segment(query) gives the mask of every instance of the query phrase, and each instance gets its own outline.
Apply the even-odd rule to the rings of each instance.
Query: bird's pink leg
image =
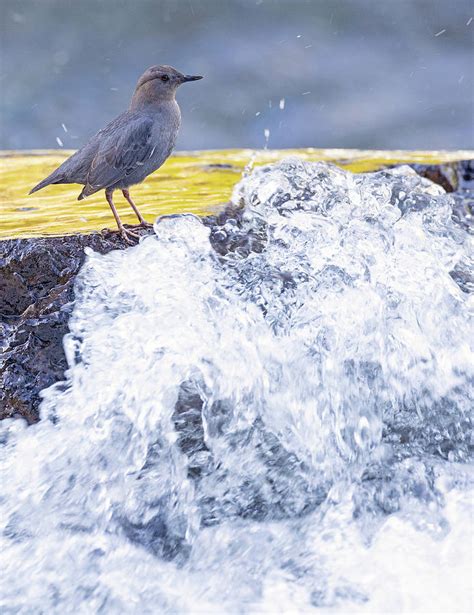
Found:
[[[154,226],[146,221],[143,217],[135,204],[132,199],[130,195],[129,190],[125,189],[122,190],[123,195],[130,205],[134,211],[140,222],[140,226],[145,227],[149,227]]]
[[[106,190],[105,195],[113,214],[117,224],[120,233],[127,243],[133,243],[130,238],[140,239],[139,235],[136,234],[131,231],[125,229],[123,225],[116,209],[113,202],[113,190]]]

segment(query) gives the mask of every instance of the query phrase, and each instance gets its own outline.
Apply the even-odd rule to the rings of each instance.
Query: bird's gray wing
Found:
[[[133,118],[125,118],[115,126],[110,125],[100,133],[100,144],[97,152],[92,161],[87,177],[87,182],[84,187],[79,198],[83,198],[103,189],[114,185],[128,177],[138,167],[143,165],[153,153],[154,148],[151,141],[153,122],[152,118],[140,116]]]

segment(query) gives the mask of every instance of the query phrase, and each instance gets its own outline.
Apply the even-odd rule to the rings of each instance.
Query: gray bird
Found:
[[[144,219],[130,196],[128,188],[143,181],[146,177],[161,166],[170,155],[174,147],[181,120],[180,109],[175,99],[176,90],[182,83],[202,79],[201,76],[184,75],[171,66],[161,65],[148,68],[139,79],[128,110],[117,117],[95,135],[80,149],[63,163],[50,175],[32,189],[31,194],[51,184],[64,184],[75,183],[85,185],[78,198],[80,200],[103,189],[121,234],[128,243],[132,237],[139,238],[137,234],[124,228],[113,202],[113,191],[119,188],[137,216],[141,226],[150,226]]]

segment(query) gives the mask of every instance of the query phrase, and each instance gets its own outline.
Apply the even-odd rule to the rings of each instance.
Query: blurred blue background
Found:
[[[159,63],[170,63],[184,72],[205,74],[205,81],[181,87],[178,97],[184,115],[178,149],[263,147],[269,130],[268,147],[331,147],[448,149],[474,146],[472,97],[473,89],[472,50],[474,26],[472,1],[464,0],[0,0],[1,43],[1,149],[77,147],[127,106],[137,79],[146,66]]]

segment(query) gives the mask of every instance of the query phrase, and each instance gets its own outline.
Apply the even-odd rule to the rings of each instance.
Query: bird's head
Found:
[[[173,67],[165,65],[159,65],[148,68],[139,79],[135,91],[133,99],[138,99],[136,101],[152,103],[156,101],[165,100],[174,98],[177,88],[183,83],[202,79],[202,76],[192,75],[184,75]]]

